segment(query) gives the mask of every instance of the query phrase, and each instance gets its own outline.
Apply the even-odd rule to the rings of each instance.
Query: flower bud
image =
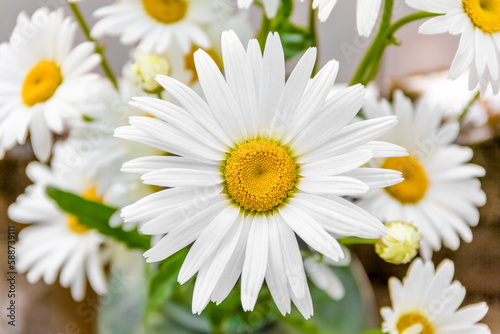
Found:
[[[139,88],[148,93],[153,94],[161,92],[162,88],[155,79],[157,75],[169,75],[170,71],[170,65],[167,59],[163,57],[155,55],[149,55],[139,51],[135,56],[136,61],[130,67],[127,73],[132,82]]]
[[[417,254],[422,236],[416,227],[408,223],[401,221],[393,221],[386,223],[387,234],[379,239],[375,244],[375,251],[384,261],[395,264],[405,264],[411,261]]]

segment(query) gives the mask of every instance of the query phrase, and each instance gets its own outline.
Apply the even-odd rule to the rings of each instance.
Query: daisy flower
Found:
[[[139,50],[135,50],[133,56],[134,60],[134,64],[126,64],[123,71],[124,77],[146,92],[154,92],[158,90],[163,90],[156,80],[156,75],[161,74],[167,75],[189,85],[197,91],[199,91],[198,77],[194,62],[194,53],[201,47],[193,43],[188,53],[185,53],[177,48],[172,48],[162,54],[146,54]],[[217,64],[222,69],[221,34],[224,30],[231,29],[235,31],[242,41],[247,41],[254,35],[248,17],[247,12],[240,12],[232,15],[222,13],[223,17],[219,20],[205,27],[205,32],[210,40],[210,48],[203,48]],[[164,99],[172,99],[168,94],[162,94]],[[138,73],[138,66],[141,73]],[[148,85],[143,85],[145,81]]]
[[[33,224],[20,231],[17,249],[18,253],[17,270],[22,273],[27,272],[27,278],[30,283],[34,283],[42,278],[46,284],[53,284],[59,275],[59,282],[64,287],[70,287],[73,298],[78,301],[84,299],[87,279],[96,293],[103,294],[107,291],[104,270],[109,255],[106,250],[110,245],[108,240],[96,231],[87,228],[79,223],[77,218],[61,210],[54,201],[47,196],[45,190],[48,185],[54,186],[81,196],[86,199],[101,202],[109,202],[106,194],[100,194],[97,189],[98,185],[79,169],[58,168],[60,159],[66,158],[68,151],[63,144],[57,144],[54,153],[53,163],[56,167],[50,168],[37,162],[33,162],[28,165],[26,172],[28,176],[34,183],[26,189],[26,192],[18,197],[16,202],[9,207],[8,214],[11,219],[22,223]]]
[[[471,158],[473,153],[470,148],[452,144],[458,134],[459,126],[457,122],[451,122],[441,125],[443,110],[432,106],[423,99],[414,108],[410,100],[397,90],[393,106],[383,99],[379,102],[374,98],[367,98],[363,110],[368,118],[375,118],[394,114],[398,116],[398,125],[379,139],[406,147],[410,155],[406,157],[379,159],[373,161],[375,166],[402,171],[405,180],[399,184],[380,190],[371,191],[357,203],[383,221],[401,220],[415,225],[423,236],[422,249],[428,257],[431,250],[439,250],[442,243],[455,251],[459,246],[460,237],[468,243],[473,239],[470,227],[478,224],[479,214],[476,206],[481,206],[487,201],[477,178],[485,175],[483,167],[467,163]]]
[[[417,9],[444,15],[433,18],[426,22],[420,27],[419,32],[423,34],[436,34],[446,32],[456,35],[461,35],[460,44],[456,55],[450,69],[449,78],[455,80],[465,71],[469,68],[469,90],[475,89],[478,85],[483,93],[490,84],[495,94],[499,92],[500,82],[500,2],[496,0],[449,0],[445,1],[423,0],[405,0],[409,6]]]
[[[296,234],[313,249],[336,261],[344,256],[339,243],[330,234],[375,238],[385,234],[385,227],[375,218],[340,196],[363,194],[370,189],[394,184],[402,180],[400,172],[378,169],[358,168],[374,156],[405,155],[405,150],[395,145],[372,141],[397,123],[394,116],[348,125],[363,104],[364,88],[360,85],[349,87],[327,97],[334,82],[338,69],[338,61],[329,61],[314,78],[310,78],[316,56],[316,48],[307,50],[285,84],[285,69],[283,49],[278,34],[269,34],[263,56],[257,40],[251,40],[246,51],[235,33],[231,31],[222,34],[222,49],[225,77],[206,52],[199,50],[193,56],[205,100],[185,85],[169,77],[159,76],[158,81],[181,105],[142,96],[131,103],[156,117],[130,117],[130,127],[118,128],[114,133],[119,137],[145,143],[176,155],[144,157],[125,163],[122,170],[141,174],[145,183],[169,188],[148,196],[121,210],[125,221],[147,220],[141,230],[145,234],[166,235],[144,255],[148,262],[161,261],[194,242],[181,268],[178,279],[182,285],[197,273],[192,307],[193,313],[201,313],[210,300],[219,303],[226,298],[241,274],[241,298],[244,311],[253,310],[264,278],[279,309],[283,314],[290,313],[290,298],[306,318],[313,314],[312,305]]]
[[[486,324],[477,324],[487,313],[488,307],[484,302],[467,306],[457,309],[463,301],[466,291],[459,281],[452,281],[454,274],[454,263],[449,260],[444,260],[435,271],[433,262],[424,262],[420,259],[416,259],[411,265],[402,283],[394,277],[389,280],[389,285],[392,308],[385,307],[380,310],[384,320],[382,324],[382,330],[390,334],[408,334],[412,333],[429,334],[452,334],[463,333],[486,334],[492,333]]]
[[[356,17],[357,27],[358,32],[361,36],[366,37],[370,36],[373,30],[381,9],[381,0],[358,0]],[[323,22],[327,20],[332,10],[336,4],[338,0],[314,0],[312,4],[313,9],[318,9],[318,16],[319,20]]]
[[[70,18],[64,18],[62,9],[51,13],[45,8],[40,8],[30,18],[24,13],[20,14],[9,43],[0,44],[0,158],[8,150],[16,145],[25,143],[29,129],[34,152],[39,160],[46,161],[50,154],[52,143],[52,132],[60,134],[68,124],[80,118],[88,103],[89,97],[86,90],[98,79],[96,74],[89,73],[101,60],[94,52],[94,45],[87,41],[72,49],[71,46],[75,37],[76,25]]]
[[[124,162],[145,155],[160,155],[164,152],[146,145],[114,137],[113,133],[115,128],[128,124],[128,117],[132,115],[146,115],[143,111],[129,105],[132,84],[123,79],[120,83],[120,92],[116,91],[109,81],[104,81],[92,87],[94,96],[103,102],[101,106],[87,114],[94,120],[90,122],[83,122],[72,129],[64,144],[65,154],[59,154],[60,158],[52,162],[54,168],[70,170],[76,168],[84,170],[87,176],[94,180],[98,187],[98,193],[105,192],[108,205],[115,207],[123,207],[153,192],[153,187],[143,184],[137,175],[120,173],[120,169]],[[115,226],[123,223],[118,211],[110,218],[110,225]],[[123,226],[127,229],[134,228],[139,222]],[[139,92],[134,90],[135,95]]]
[[[193,44],[203,48],[210,48],[210,41],[202,25],[212,22],[218,18],[210,1],[200,0],[120,0],[115,4],[100,8],[93,15],[99,19],[91,31],[93,38],[100,38],[105,35],[121,36],[120,41],[124,44],[133,44],[138,42],[138,48],[145,53],[156,53],[160,54],[168,50],[173,42],[177,43],[183,53],[187,53]]]

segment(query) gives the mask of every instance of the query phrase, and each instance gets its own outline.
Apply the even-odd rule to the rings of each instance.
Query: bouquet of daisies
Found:
[[[75,1],[19,15],[10,40],[0,45],[0,157],[18,145],[29,144],[35,155],[25,171],[32,183],[8,210],[9,219],[26,225],[18,235],[16,268],[31,284],[41,280],[68,288],[76,301],[85,300],[89,288],[102,297],[98,325],[99,333],[367,333],[414,334],[490,333],[489,326],[479,323],[489,310],[484,302],[460,308],[466,290],[454,277],[454,263],[448,259],[435,267],[432,254],[444,247],[457,251],[461,241],[472,242],[472,227],[479,223],[478,208],[487,201],[478,178],[485,176],[484,168],[471,163],[472,149],[458,145],[496,136],[496,130],[485,116],[500,108],[500,2],[495,0],[405,0],[415,12],[394,20],[394,0],[357,0],[355,23],[357,32],[371,43],[348,84],[335,82],[341,64],[334,59],[318,66],[318,26],[334,12],[337,0],[314,0],[308,5],[309,25],[299,25],[290,20],[299,3],[291,0],[119,0],[94,11],[97,22],[91,27]],[[386,48],[399,45],[398,29],[421,19],[420,34],[450,33],[461,40],[448,72],[436,78],[409,77],[397,90],[375,82]],[[411,263],[405,278],[388,281],[392,305],[380,309],[380,322],[366,322],[375,311],[367,306],[371,289],[353,247],[357,244],[373,244],[372,251],[394,266]],[[118,37],[130,56],[121,73],[115,73],[116,63],[105,54],[103,37]],[[119,271],[129,276],[119,294],[108,287]],[[464,101],[458,104],[441,92],[452,84]],[[127,304],[136,309],[136,317],[128,317],[116,310]],[[78,29],[88,39],[84,43],[74,43]],[[420,89],[419,98],[409,92]]]

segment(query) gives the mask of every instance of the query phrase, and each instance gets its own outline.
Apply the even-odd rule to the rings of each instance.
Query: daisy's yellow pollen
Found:
[[[231,198],[242,207],[248,210],[256,212],[266,212],[276,207],[282,203],[285,198],[292,194],[297,178],[297,166],[290,155],[287,149],[272,142],[264,140],[255,140],[241,145],[235,150],[231,154],[226,162],[224,174],[227,185],[227,191]]]
[[[483,33],[492,34],[500,32],[500,1],[496,0],[462,0],[464,11],[466,12],[474,26],[485,32]]]
[[[69,214],[67,220],[68,228],[73,232],[77,234],[81,234],[89,231],[90,229],[89,228],[85,226],[80,224],[78,219],[76,216]],[[102,203],[102,196],[97,195],[97,189],[94,187],[90,187],[82,194],[82,198],[86,199],[87,200]]]
[[[404,179],[401,183],[385,188],[386,192],[401,203],[404,204],[414,204],[419,202],[424,196],[428,187],[428,179],[425,170],[417,160],[411,156],[407,156],[403,157],[393,157],[386,159],[382,167],[399,171],[403,174]]]
[[[23,102],[26,106],[31,107],[39,103],[45,102],[52,97],[63,80],[60,70],[57,64],[51,61],[44,61],[40,61],[40,62],[31,69],[26,76],[23,83],[21,94]]]
[[[181,20],[185,17],[188,7],[188,3],[184,0],[142,0],[143,7],[148,15],[157,21],[164,24],[171,24]]]
[[[184,66],[186,70],[191,72],[192,74],[190,85],[198,81],[198,76],[194,60],[194,54],[200,47],[193,45],[189,53],[184,56]],[[204,49],[205,52],[211,57],[218,67],[222,70],[223,68],[223,63],[221,58],[215,50],[211,49]]]
[[[434,330],[429,322],[426,317],[417,312],[413,312],[404,315],[400,317],[396,325],[396,327],[399,333],[403,333],[407,329],[412,327],[416,325],[420,325],[423,327],[419,334],[434,334]]]

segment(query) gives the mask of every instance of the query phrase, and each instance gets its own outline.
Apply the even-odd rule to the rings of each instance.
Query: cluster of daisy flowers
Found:
[[[162,300],[146,301],[146,314],[175,298],[187,299],[193,314],[202,314],[211,301],[228,314],[259,309],[259,300],[269,298],[284,317],[296,308],[305,320],[314,316],[315,290],[339,301],[352,293],[339,268],[355,266],[348,244],[371,243],[380,258],[392,264],[412,264],[402,282],[394,278],[389,281],[392,306],[383,308],[380,333],[401,334],[490,333],[488,326],[479,323],[488,310],[484,303],[459,308],[465,296],[464,286],[453,280],[454,264],[447,259],[435,268],[431,257],[444,246],[457,251],[461,241],[472,242],[472,228],[480,222],[478,208],[487,201],[478,178],[485,176],[484,168],[470,163],[473,149],[455,143],[469,111],[497,108],[500,79],[500,2],[492,0],[409,1],[407,5],[423,11],[391,23],[394,0],[358,0],[355,26],[362,37],[376,35],[351,85],[335,84],[340,63],[331,59],[319,69],[314,17],[325,22],[336,5],[337,0],[312,0],[310,27],[298,27],[290,22],[293,1],[265,0],[254,4],[262,9],[262,29],[257,33],[247,10],[254,1],[152,0],[120,0],[95,10],[96,25],[89,27],[74,1],[67,3],[77,20],[67,16],[62,8],[54,11],[42,7],[31,15],[20,13],[10,40],[0,45],[0,156],[29,140],[37,161],[30,162],[25,173],[33,183],[8,209],[10,219],[28,225],[19,233],[17,269],[32,283],[39,281],[69,287],[74,300],[83,300],[88,284],[99,295],[107,294],[107,279],[113,267],[136,265],[133,254],[139,252],[150,295],[162,284],[168,292],[174,274],[180,284],[195,281],[190,293],[179,296],[170,291]],[[365,87],[375,76],[382,54],[400,25],[431,16],[419,29],[426,34],[447,32],[460,36],[460,45],[447,77],[451,79],[467,78],[463,88],[472,98],[459,117],[450,117],[447,102],[424,93],[415,103],[397,89],[391,101],[380,97],[376,85]],[[121,43],[132,47],[120,78],[114,75],[100,41],[106,35],[119,37]],[[234,312],[221,303],[232,293],[239,293],[240,306]],[[78,23],[88,41],[74,45]],[[285,64],[292,53],[297,63],[290,71]],[[288,47],[290,33],[303,42]],[[210,323],[220,332],[225,324]]]

